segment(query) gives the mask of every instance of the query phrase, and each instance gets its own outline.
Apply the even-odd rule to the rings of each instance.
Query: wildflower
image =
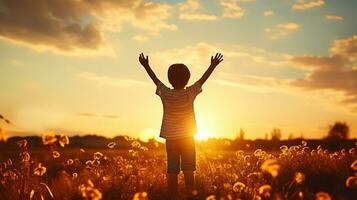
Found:
[[[89,160],[84,163],[88,166],[92,166],[93,165],[93,161],[91,160]]]
[[[351,167],[353,170],[357,170],[357,160],[355,160],[351,165]]]
[[[66,165],[72,165],[74,163],[73,159],[68,159],[66,163],[68,164]]]
[[[331,198],[329,194],[325,192],[319,192],[315,194],[315,200],[331,200]]]
[[[36,192],[32,189],[30,193],[30,198],[28,199],[32,200],[35,193]]]
[[[351,188],[357,188],[357,177],[355,176],[351,176],[347,178],[345,182],[346,186],[346,187]]]
[[[303,140],[302,142],[302,146],[306,147],[307,146],[307,142]]]
[[[267,159],[269,160],[265,160],[263,164],[261,166],[262,171],[264,171],[268,173],[273,177],[276,177],[278,175],[280,168],[280,166],[278,162],[276,161],[278,160],[272,159]]]
[[[146,192],[138,192],[134,194],[133,199],[134,200],[148,200],[148,196]]]
[[[107,146],[108,148],[113,149],[116,145],[116,143],[114,142],[110,142]]]
[[[303,182],[305,179],[305,174],[304,174],[300,172],[296,172],[295,175],[295,179],[294,177],[295,182],[299,184]]]
[[[216,200],[216,196],[215,195],[211,195],[207,197],[206,200]]]
[[[37,166],[34,170],[34,175],[41,176],[46,172],[46,167],[42,166],[41,162],[40,164],[39,162]]]
[[[20,155],[22,162],[26,162],[30,161],[30,154],[27,152],[24,152],[20,153]]]
[[[254,151],[254,156],[259,157],[261,154],[262,150],[260,149],[258,149]]]
[[[286,145],[282,145],[281,147],[280,145],[280,151],[281,149],[282,153],[286,154],[287,153],[289,149]]]
[[[52,154],[53,158],[59,158],[60,157],[60,153],[57,151],[53,151]]]
[[[102,158],[103,156],[104,155],[100,152],[95,152],[93,155],[95,160],[98,160]]]
[[[79,176],[78,175],[77,173],[73,173],[72,175],[73,179],[75,179]]]
[[[101,178],[105,181],[109,181],[113,178],[109,175],[106,175]]]
[[[148,148],[144,146],[143,146],[139,148],[143,151],[148,151]]]
[[[302,199],[304,199],[304,193],[301,191],[299,191],[298,196]]]
[[[12,160],[9,158],[7,161],[7,165],[12,165]]]
[[[261,185],[263,186],[259,187],[259,194],[266,198],[270,198],[271,186],[266,184],[267,185]]]
[[[247,186],[243,183],[238,181],[239,182],[236,182],[233,186],[233,188],[232,188],[234,192],[240,192]]]
[[[54,143],[58,140],[57,139],[54,132],[50,131],[51,132],[47,132],[42,135],[42,141],[44,145],[49,145]]]
[[[58,141],[61,147],[66,147],[64,146],[69,144],[69,137],[63,134],[62,133],[59,137],[59,140]]]
[[[102,199],[102,194],[99,190],[95,188],[93,182],[90,180],[88,180],[86,184],[82,184],[79,186],[79,190],[83,198],[94,200],[98,200]]]
[[[26,148],[28,143],[26,139],[18,141],[17,140],[17,145],[21,148]]]
[[[17,173],[11,170],[7,171],[3,173],[3,177],[6,177],[11,179],[12,180],[17,180],[18,178],[18,177]]]
[[[349,148],[349,153],[352,154],[356,153],[355,152],[355,148],[351,148],[350,150]]]
[[[239,150],[235,152],[235,154],[237,158],[243,157],[244,153],[244,151],[240,150]]]
[[[136,141],[133,141],[131,144],[132,147],[135,148],[140,148],[141,145],[140,142]]]
[[[133,139],[132,138],[128,136],[124,136],[124,139],[127,141],[132,141]]]

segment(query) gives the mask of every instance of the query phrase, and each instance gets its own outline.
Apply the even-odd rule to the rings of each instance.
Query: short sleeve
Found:
[[[163,96],[163,94],[169,90],[171,90],[160,81],[157,85],[156,92],[157,95],[161,97]]]
[[[202,92],[202,85],[198,80],[197,82],[187,88],[187,90],[189,94],[192,98],[195,98],[198,94]]]

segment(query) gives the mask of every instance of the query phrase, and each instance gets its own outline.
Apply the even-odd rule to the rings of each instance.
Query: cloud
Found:
[[[10,42],[30,47],[37,50],[51,50],[55,52],[73,52],[82,50],[91,51],[97,51],[105,47],[106,41],[104,35],[104,31],[120,31],[124,23],[130,24],[135,28],[147,31],[150,33],[156,33],[162,30],[176,30],[177,28],[174,24],[170,24],[166,22],[172,8],[169,4],[147,2],[142,0],[121,0],[123,1],[107,0],[75,1],[71,0],[32,1],[12,0],[3,0],[0,6],[0,38]]]
[[[239,44],[231,45],[223,45],[221,44],[217,45],[201,42],[196,44],[195,44],[181,48],[173,48],[154,53],[153,56],[153,60],[162,60],[162,65],[168,65],[179,62],[187,64],[192,67],[199,69],[206,67],[210,60],[210,56],[215,54],[217,52],[223,53],[224,57],[227,58],[224,62],[227,64],[227,62],[233,62],[229,64],[252,66],[263,65],[269,67],[283,67],[289,64],[288,59],[290,59],[291,55],[287,54],[271,52],[260,48],[249,46],[237,45]],[[161,58],[165,58],[164,60]]]
[[[296,0],[292,7],[293,10],[307,10],[319,7],[325,4],[325,0]]]
[[[222,17],[227,18],[239,19],[240,18],[244,15],[245,11],[245,10],[241,8],[237,1],[238,0],[220,0],[220,4],[222,5],[224,9]]]
[[[116,78],[103,75],[99,75],[94,73],[88,72],[82,72],[77,74],[76,73],[76,77],[80,79],[94,82],[98,87],[108,86],[115,87],[127,87],[141,85],[148,85],[148,83],[147,82],[139,81],[131,79],[120,78]]]
[[[131,39],[138,41],[139,42],[143,42],[141,43],[146,42],[149,40],[149,39],[150,38],[144,35],[136,35]]]
[[[214,15],[210,15],[201,13],[184,13],[180,14],[179,18],[183,20],[187,20],[192,21],[190,20],[207,21],[214,21],[218,20],[218,17]]]
[[[95,113],[86,112],[84,113],[78,113],[77,116],[84,117],[99,117],[113,119],[119,118],[119,116],[117,115],[108,114],[104,115],[97,114]]]
[[[274,15],[274,12],[271,10],[267,10],[269,11],[265,11],[263,14],[263,15],[268,17]]]
[[[188,0],[184,3],[181,3],[179,6],[180,16],[179,14],[179,19],[184,20],[189,20],[208,21],[214,21],[220,19],[215,15],[213,15],[202,13],[200,11],[201,6],[199,0]]]
[[[330,55],[326,56],[300,56],[291,58],[291,62],[309,70],[306,77],[297,80],[292,83],[295,86],[311,90],[330,90],[338,92],[342,92],[345,96],[341,102],[353,107],[355,110],[357,107],[357,69],[355,69],[357,57],[357,35],[355,35],[350,38],[335,40],[330,50]]]
[[[272,27],[264,29],[265,33],[267,34],[268,38],[272,40],[276,40],[287,36],[289,34],[295,31],[300,28],[300,25],[296,23],[292,22],[288,23],[282,24],[279,24],[274,27]]]
[[[325,15],[325,19],[328,21],[342,21],[343,19],[343,17],[334,15]]]

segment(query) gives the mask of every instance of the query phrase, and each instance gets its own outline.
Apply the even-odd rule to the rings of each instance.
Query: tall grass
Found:
[[[139,141],[127,138],[131,142],[132,148],[124,153],[116,148],[116,143],[112,142],[104,149],[100,151],[95,151],[83,149],[68,149],[69,138],[64,135],[57,135],[51,132],[43,135],[42,139],[46,150],[38,154],[29,151],[27,140],[18,141],[18,157],[1,161],[0,172],[0,199],[126,199],[167,199],[166,186],[166,160],[163,152],[151,151]],[[183,186],[183,176],[179,176],[180,192],[178,199],[273,199],[355,199],[357,195],[357,158],[356,147],[347,150],[343,149],[337,152],[329,152],[320,146],[312,150],[304,140],[301,145],[291,146],[282,146],[279,152],[271,153],[258,149],[253,152],[217,152],[199,148],[197,156],[196,187],[194,191],[186,192]]]

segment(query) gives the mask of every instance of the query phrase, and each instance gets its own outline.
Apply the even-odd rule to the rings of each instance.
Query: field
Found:
[[[166,188],[166,164],[164,151],[149,149],[140,142],[129,138],[132,148],[128,150],[119,150],[116,143],[112,142],[102,149],[84,149],[67,147],[69,141],[68,137],[63,135],[59,136],[48,135],[43,137],[43,145],[40,150],[30,151],[28,142],[24,140],[18,141],[18,152],[1,152],[0,183],[0,199],[136,199],[167,199]],[[220,199],[315,199],[355,199],[357,195],[357,158],[356,147],[349,149],[343,149],[337,152],[330,152],[320,147],[312,149],[307,142],[303,141],[301,145],[289,146],[281,146],[279,152],[268,152],[258,149],[253,152],[235,151],[216,151],[204,146],[198,146],[197,154],[196,188],[192,191],[185,191],[182,173],[179,178],[180,186],[180,195],[177,199],[205,199],[209,200]]]

